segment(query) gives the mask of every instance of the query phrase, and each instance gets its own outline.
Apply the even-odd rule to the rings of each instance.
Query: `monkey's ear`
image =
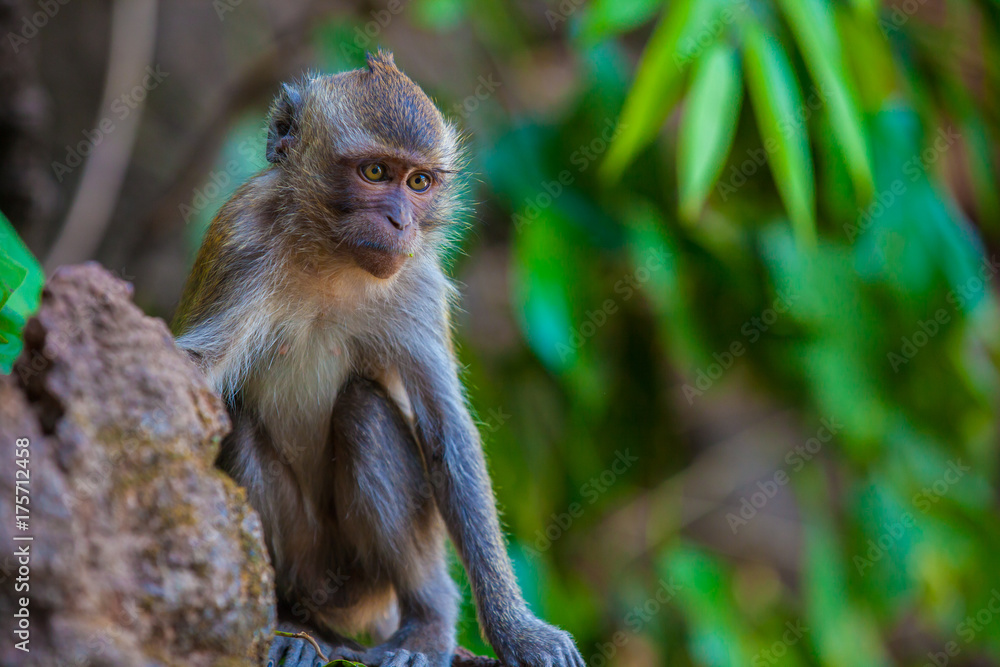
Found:
[[[272,163],[279,163],[287,157],[288,150],[298,141],[299,119],[303,103],[300,89],[288,84],[283,84],[281,92],[272,105],[270,113],[269,127],[266,148],[266,159]]]

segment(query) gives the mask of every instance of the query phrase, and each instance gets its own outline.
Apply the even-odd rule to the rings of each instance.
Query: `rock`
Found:
[[[200,373],[175,346],[163,321],[145,316],[131,301],[131,287],[92,264],[60,269],[47,284],[39,313],[26,325],[25,348],[11,376],[0,378],[0,579],[0,612],[5,630],[0,643],[0,665],[80,665],[118,667],[137,665],[262,665],[275,623],[274,583],[258,517],[247,504],[243,491],[213,466],[220,440],[230,427],[224,407]],[[23,599],[27,597],[29,654],[17,649],[8,629]],[[27,515],[15,515],[16,474],[26,479]],[[15,549],[29,549],[28,571],[20,570]],[[15,462],[27,450],[25,469]],[[17,520],[27,521],[27,530],[19,529]]]

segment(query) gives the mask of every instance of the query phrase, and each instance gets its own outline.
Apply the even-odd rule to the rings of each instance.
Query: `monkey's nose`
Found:
[[[387,214],[387,218],[392,225],[397,229],[400,230],[404,229],[405,225],[401,222],[399,216],[391,214]]]

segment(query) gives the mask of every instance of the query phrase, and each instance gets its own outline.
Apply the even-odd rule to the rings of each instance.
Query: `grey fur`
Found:
[[[311,79],[283,92],[274,113],[302,115],[281,121],[275,163],[241,188],[220,212],[209,233],[177,318],[178,344],[198,360],[229,405],[235,428],[224,443],[220,463],[244,488],[261,517],[276,571],[283,618],[317,630],[329,641],[353,651],[345,635],[368,630],[386,641],[357,655],[368,664],[396,667],[449,664],[453,648],[458,595],[447,573],[444,543],[446,528],[469,574],[482,628],[500,658],[513,667],[583,667],[570,635],[538,620],[525,606],[507,556],[477,429],[469,415],[452,350],[449,311],[456,292],[441,268],[440,254],[461,211],[462,161],[456,132],[418,89],[395,68],[389,55],[379,53],[365,70]],[[363,276],[337,252],[346,234],[328,203],[331,184],[323,180],[323,167],[346,153],[413,157],[416,150],[422,162],[440,171],[440,187],[420,229],[420,251],[387,281]],[[381,96],[399,96],[392,106],[365,117],[365,109]],[[419,143],[432,134],[435,140],[424,150]],[[395,117],[403,124],[380,132]],[[322,258],[316,266],[302,257]]]

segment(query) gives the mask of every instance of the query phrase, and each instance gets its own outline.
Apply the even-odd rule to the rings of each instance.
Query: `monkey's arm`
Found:
[[[466,568],[477,604],[481,628],[500,659],[507,664],[528,667],[551,665],[555,667],[583,667],[584,663],[569,634],[539,620],[531,613],[523,599],[507,555],[478,433],[464,401],[445,320],[433,337],[429,333],[403,370],[403,379],[416,416],[416,428],[423,451],[435,500]]]
[[[258,274],[268,247],[258,232],[262,225],[252,191],[267,175],[261,174],[242,186],[217,214],[206,233],[187,281],[171,325],[179,347],[187,351],[202,369],[216,384],[217,391],[224,389],[216,373],[228,355],[244,356],[251,351],[246,343],[251,340],[254,327],[260,328],[261,322],[253,315],[263,311],[258,299],[265,292]]]

